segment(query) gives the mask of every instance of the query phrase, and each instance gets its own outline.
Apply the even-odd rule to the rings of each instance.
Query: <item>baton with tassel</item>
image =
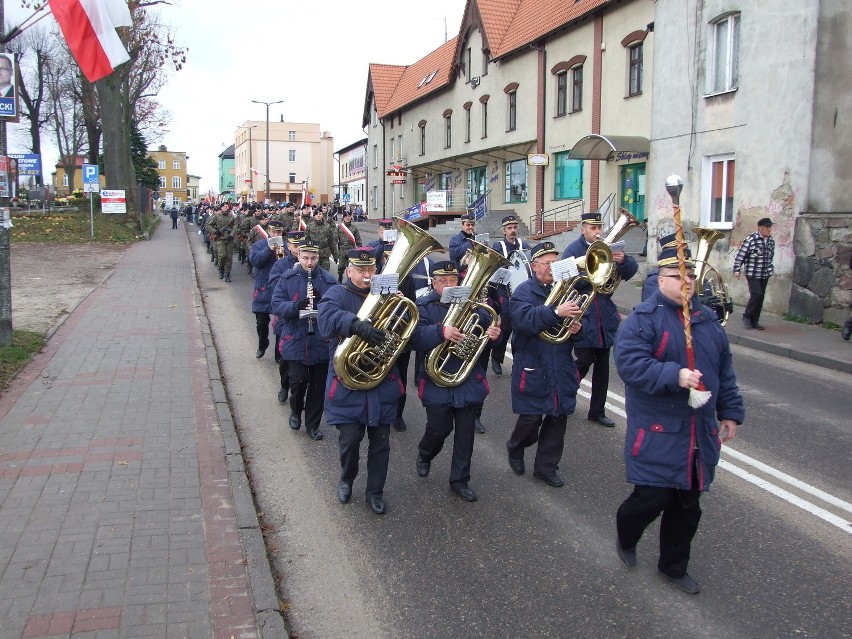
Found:
[[[666,181],[666,189],[672,198],[677,245],[678,266],[680,275],[683,323],[686,343],[687,365],[690,370],[695,370],[694,351],[692,342],[691,327],[690,297],[688,291],[688,286],[686,276],[686,265],[685,246],[679,201],[679,197],[683,187],[683,180],[678,175],[670,175]],[[706,389],[700,380],[698,386],[694,388],[690,387],[688,403],[694,409],[700,408],[708,402],[712,393]]]

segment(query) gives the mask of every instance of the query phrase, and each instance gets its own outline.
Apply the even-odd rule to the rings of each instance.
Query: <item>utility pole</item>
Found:
[[[270,195],[269,191],[270,187],[269,166],[269,109],[270,105],[282,103],[283,100],[269,102],[252,100],[253,103],[263,104],[266,105],[266,181],[265,200],[270,200]]]
[[[11,346],[13,333],[12,322],[10,247],[10,230],[4,222],[0,226],[0,346]],[[11,169],[7,155],[7,135],[6,122],[5,118],[0,118],[0,155],[5,158],[7,170]],[[4,0],[0,0],[0,31],[5,32],[5,13]],[[5,212],[10,203],[9,194],[0,196],[0,206]],[[5,41],[0,41],[0,52],[6,52]],[[7,185],[10,186],[8,182],[10,176],[7,175]]]

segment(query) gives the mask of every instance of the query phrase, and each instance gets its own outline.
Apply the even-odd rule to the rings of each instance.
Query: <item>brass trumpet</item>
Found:
[[[724,234],[713,229],[694,227],[698,240],[695,253],[695,291],[700,295],[708,295],[719,300],[713,307],[717,314],[721,325],[725,326],[729,317],[731,305],[727,289],[721,276],[715,268],[708,263],[709,254],[716,241],[722,238]]]

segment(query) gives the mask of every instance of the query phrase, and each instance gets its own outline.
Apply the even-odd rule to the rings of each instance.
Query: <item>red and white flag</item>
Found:
[[[252,228],[260,234],[262,238],[266,239],[269,237],[267,232],[264,230],[260,224],[259,224]]]
[[[308,182],[303,180],[302,187],[302,205],[311,205],[311,195],[308,189]]]
[[[49,0],[50,8],[80,69],[90,82],[94,82],[110,74],[119,65],[131,59],[115,29],[120,26],[132,26],[132,21],[130,11],[125,0]]]

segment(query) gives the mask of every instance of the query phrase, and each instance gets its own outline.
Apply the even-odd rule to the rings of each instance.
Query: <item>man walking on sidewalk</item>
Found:
[[[763,326],[759,324],[759,320],[769,279],[774,273],[773,263],[775,244],[771,236],[773,223],[770,218],[762,218],[757,222],[758,229],[747,237],[743,242],[734,259],[733,270],[734,276],[739,279],[744,268],[749,289],[750,296],[743,314],[743,323],[746,328],[751,329],[764,330]]]

